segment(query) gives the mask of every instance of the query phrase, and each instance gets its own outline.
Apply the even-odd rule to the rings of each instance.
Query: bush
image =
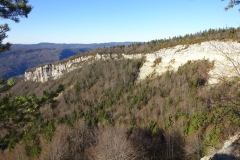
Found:
[[[16,83],[16,81],[12,78],[11,78],[7,80],[7,85],[11,87],[15,85]]]

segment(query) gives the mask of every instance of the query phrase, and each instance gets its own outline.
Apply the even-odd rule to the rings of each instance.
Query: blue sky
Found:
[[[228,0],[223,1],[219,0],[29,0],[29,4],[33,5],[34,7],[28,18],[22,18],[19,24],[8,20],[1,19],[1,23],[9,23],[11,30],[8,34],[8,38],[4,40],[13,43],[32,44],[42,42],[65,43],[95,43],[114,42],[137,41],[148,41],[182,35],[189,33],[193,33],[211,28],[216,29],[214,28],[236,27],[240,26],[240,14],[238,11],[240,5],[226,12],[223,8],[228,5]]]

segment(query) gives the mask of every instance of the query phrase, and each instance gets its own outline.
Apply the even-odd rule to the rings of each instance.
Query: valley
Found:
[[[57,62],[45,64],[26,70],[24,79],[15,84],[10,81],[2,82],[2,88],[0,98],[0,146],[1,150],[0,159],[118,159],[196,159],[216,157],[239,158],[239,134],[240,118],[239,62],[240,44],[238,40],[239,27],[234,38],[227,37],[229,30],[224,31],[224,37],[218,36],[219,30],[207,38],[196,33],[195,38],[186,34],[185,38],[177,37],[166,40],[158,40],[149,42],[98,48],[83,54],[78,54]],[[223,143],[230,138],[230,143]]]
[[[87,52],[96,48],[107,47],[117,45],[127,45],[133,43],[131,42],[117,42],[115,43],[111,43],[89,44],[60,44],[50,43],[28,44],[13,44],[10,51],[7,51],[1,54],[0,55],[0,77],[3,78],[7,79],[11,77],[16,76],[23,75],[26,70],[32,68],[36,67],[40,65],[45,64],[57,62],[74,55],[79,54],[83,54]]]

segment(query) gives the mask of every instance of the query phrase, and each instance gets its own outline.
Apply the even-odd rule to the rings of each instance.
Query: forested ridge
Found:
[[[88,53],[96,54],[97,53],[101,54],[102,53],[123,53],[127,54],[142,53],[151,53],[160,50],[160,49],[173,47],[177,45],[189,45],[203,42],[213,40],[227,41],[228,40],[239,41],[240,35],[240,27],[236,28],[229,28],[209,29],[208,30],[200,31],[196,33],[188,34],[181,36],[169,37],[168,39],[164,39],[154,40],[147,42],[138,42],[128,45],[121,45],[109,47],[105,47],[96,49],[89,52]]]
[[[239,131],[240,121],[240,111],[239,104],[240,94],[238,77],[228,81],[222,81],[216,85],[208,85],[207,81],[209,77],[208,72],[215,64],[207,60],[191,61],[179,67],[176,72],[168,71],[162,75],[137,82],[139,71],[145,59],[126,60],[108,60],[96,61],[90,64],[85,64],[81,68],[68,73],[59,79],[41,83],[25,81],[21,81],[15,84],[15,80],[1,81],[0,110],[0,146],[1,150],[0,159],[131,159],[199,159],[208,153],[209,149],[222,147],[222,142]],[[209,30],[196,34],[173,38],[166,40],[158,40],[145,43],[138,43],[128,46],[122,46],[96,49],[88,54],[101,53],[113,53],[117,52],[132,53],[152,52],[161,48],[170,47],[180,44],[192,44],[210,40],[237,40],[239,29],[229,29]],[[129,52],[125,50],[130,48]],[[234,35],[230,36],[233,31]],[[205,39],[203,35],[207,35]]]

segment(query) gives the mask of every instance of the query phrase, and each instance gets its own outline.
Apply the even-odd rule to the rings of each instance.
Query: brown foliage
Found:
[[[185,149],[186,157],[189,159],[198,159],[202,158],[200,157],[202,145],[201,139],[199,134],[197,135],[193,135],[189,136],[189,137],[186,142],[185,148],[183,149]]]
[[[142,158],[145,159],[165,159],[167,155],[166,152],[166,141],[165,136],[164,136],[162,131],[159,130],[158,135],[153,136],[148,130],[144,129],[136,129],[138,130],[133,130],[129,132],[129,138],[131,141],[134,147],[143,148],[141,149],[145,151],[145,153]]]
[[[7,150],[3,150],[5,151],[0,150],[0,160],[28,160],[29,157],[26,154],[24,149],[24,145],[23,142],[19,142],[21,143],[17,144],[15,148],[13,148],[15,149],[11,151]]]
[[[142,147],[134,146],[132,144],[127,138],[126,131],[126,129],[117,129],[112,127],[108,127],[101,130],[100,129],[100,134],[97,140],[96,145],[94,145],[88,149],[88,153],[89,159],[96,160],[103,160],[107,159],[116,160],[122,159],[129,160],[140,159],[143,155],[144,157],[145,152]]]
[[[77,160],[85,159],[86,157],[86,148],[88,148],[90,144],[94,144],[94,140],[95,138],[93,130],[92,130],[85,128],[85,126],[83,122],[77,122],[73,128],[65,125],[59,127],[57,132],[50,144],[48,144],[46,148],[44,150],[42,156],[43,159],[54,160],[59,160],[63,159],[65,160],[67,159],[72,160],[76,159]]]

